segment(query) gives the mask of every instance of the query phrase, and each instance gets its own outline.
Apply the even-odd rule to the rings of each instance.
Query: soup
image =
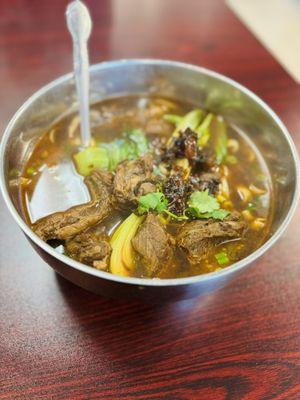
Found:
[[[270,177],[262,156],[245,134],[234,129],[220,116],[185,103],[164,98],[127,96],[108,100],[92,105],[90,115],[93,140],[89,148],[81,148],[79,118],[75,114],[67,116],[45,133],[35,147],[23,171],[20,188],[24,217],[38,236],[59,251],[76,260],[95,268],[123,276],[151,278],[176,278],[197,275],[222,269],[249,255],[267,239],[272,218],[272,190]]]

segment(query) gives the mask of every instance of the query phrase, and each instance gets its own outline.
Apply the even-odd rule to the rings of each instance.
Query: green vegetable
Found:
[[[217,199],[210,195],[208,189],[204,191],[195,191],[190,197],[188,204],[189,206],[187,212],[192,216],[196,218],[211,218],[223,220],[226,216],[230,214],[227,210],[220,209],[220,205],[217,200]]]
[[[150,193],[139,198],[137,213],[141,215],[151,211],[155,211],[158,213],[164,213],[176,220],[180,221],[189,219],[186,213],[195,218],[212,218],[222,220],[228,215],[230,214],[227,210],[221,209],[217,200],[212,196],[210,196],[208,190],[204,191],[205,192],[195,191],[191,196],[188,203],[189,207],[183,215],[176,215],[168,210],[168,201],[162,192],[158,192]]]
[[[155,193],[150,193],[139,198],[139,203],[138,208],[137,210],[138,214],[142,214],[146,213],[150,211],[155,211],[160,214],[160,213],[164,213],[176,220],[180,221],[181,220],[186,220],[189,218],[185,215],[179,216],[171,212],[167,209],[168,203],[168,201],[162,192],[153,192]]]
[[[138,129],[135,129],[130,132],[126,134],[125,134],[127,138],[131,140],[136,146],[136,152],[137,156],[141,156],[145,154],[148,150],[148,141],[146,137],[142,131]]]
[[[118,142],[117,140],[110,143],[106,146],[104,144],[99,146],[102,148],[106,148],[109,158],[109,170],[112,171],[114,170],[119,162],[125,159],[127,155],[122,153],[122,145],[119,140]]]
[[[212,145],[215,150],[216,154],[216,160],[218,164],[222,163],[223,161],[227,155],[227,140],[226,125],[224,121],[219,118],[214,118],[212,123],[211,126],[211,139]]]
[[[224,209],[220,209],[213,211],[209,213],[205,213],[201,215],[201,218],[211,218],[215,219],[222,220],[230,214],[230,212]]]
[[[255,205],[253,203],[249,202],[246,208],[246,210],[252,211],[251,210],[255,209]]]
[[[155,175],[164,176],[164,174],[159,167],[155,166],[153,168],[153,172]]]
[[[210,125],[214,116],[212,113],[209,113],[205,118],[198,128],[197,127],[196,132],[198,136],[198,145],[201,147],[205,146],[208,142],[211,136],[210,127]]]
[[[262,198],[264,198],[260,195],[257,195],[253,197],[251,202],[249,202],[246,208],[246,210],[253,211],[260,207],[261,206]]]
[[[189,202],[189,206],[190,210],[194,209],[196,213],[201,214],[211,212],[219,209],[220,207],[219,203],[218,203],[217,199],[210,195],[208,189],[204,191],[195,191],[190,197]]]
[[[215,254],[215,257],[219,265],[221,265],[228,264],[230,261],[226,252],[222,252]]]
[[[33,167],[28,167],[26,171],[27,174],[30,175],[34,175],[36,173],[36,169]]]
[[[198,146],[203,147],[210,143],[216,154],[216,160],[218,164],[223,162],[227,155],[227,140],[226,125],[223,120],[212,113],[210,113],[205,116],[205,112],[200,109],[195,109],[183,116],[180,116],[172,114],[168,114],[164,115],[164,119],[176,125],[176,127],[172,135],[173,138],[178,137],[179,133],[189,128],[197,133],[198,137]],[[236,157],[231,155],[226,158],[229,163],[235,164],[237,161]],[[170,144],[171,139],[169,141]]]
[[[159,213],[163,212],[163,211],[167,210],[168,201],[167,200],[162,192],[154,192],[140,197],[138,203],[138,208],[137,210],[138,214],[142,214],[146,213],[150,211],[155,211]]]
[[[172,135],[173,137],[177,137],[178,136],[180,131],[184,131],[188,128],[189,128],[194,131],[198,127],[201,122],[203,118],[204,114],[203,110],[199,109],[194,109],[182,117],[181,121],[178,124],[175,130]]]
[[[164,213],[166,214],[172,218],[179,221],[186,220],[190,219],[184,214],[182,215],[177,215],[173,213],[166,209],[165,211],[164,209]]]
[[[108,152],[105,148],[97,147],[88,147],[73,156],[76,163],[77,169],[80,174],[85,176],[89,175],[92,171],[102,169],[108,169],[110,164],[110,160]]]
[[[143,222],[144,218],[143,216],[137,216],[132,213],[120,224],[113,234],[111,238],[110,243],[112,250],[110,261],[110,271],[114,274],[122,276],[130,276],[134,270],[135,266],[134,251],[132,247],[131,241],[134,237],[140,224]]]
[[[177,126],[182,121],[183,117],[178,115],[172,114],[165,114],[163,117],[165,120]]]
[[[107,143],[102,143],[97,147],[88,147],[74,155],[74,158],[78,172],[84,176],[89,175],[92,171],[102,169],[113,171],[121,161],[135,159],[145,154],[149,150],[149,146],[147,138],[141,130],[136,129],[124,134],[124,138],[115,140]]]

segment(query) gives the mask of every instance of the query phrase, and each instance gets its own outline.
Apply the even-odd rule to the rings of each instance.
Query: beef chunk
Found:
[[[219,187],[220,181],[220,174],[216,172],[201,172],[203,173],[192,175],[190,177],[190,182],[194,190],[204,191],[208,189],[210,194],[213,195],[217,193]]]
[[[73,238],[69,239],[65,242],[65,249],[68,255],[72,258],[80,262],[93,266],[98,269],[107,269],[107,264],[111,251],[111,247],[108,241],[109,239],[103,230],[101,230],[92,228],[80,233]]]
[[[157,178],[152,172],[153,168],[152,156],[147,155],[136,160],[124,161],[117,166],[114,182],[114,194],[120,208],[136,207],[138,197],[155,191]]]
[[[132,242],[133,247],[140,257],[143,265],[146,269],[148,277],[156,277],[166,268],[172,264],[173,252],[173,247],[174,241],[170,235],[166,231],[162,223],[160,222],[159,217],[153,214],[148,214],[148,215],[143,223],[139,228],[137,233]]]
[[[112,186],[112,176],[105,172],[95,172],[85,179],[85,182],[89,189],[92,200],[85,204],[75,206],[63,212],[58,212],[42,218],[33,224],[33,229],[38,236],[45,241],[56,239],[65,240],[72,237],[103,220],[108,215],[113,203]]]
[[[107,190],[108,187],[111,193],[112,189],[113,181],[113,176],[110,172],[104,171],[95,171],[84,179],[84,182],[88,188],[90,193],[91,199],[92,200],[96,200],[102,197],[103,195],[103,190]]]
[[[186,253],[188,258],[191,263],[198,263],[216,246],[227,240],[241,238],[245,229],[245,223],[238,212],[234,212],[222,221],[217,221],[212,219],[204,220],[198,220],[186,223],[181,229],[177,237],[177,243]]]

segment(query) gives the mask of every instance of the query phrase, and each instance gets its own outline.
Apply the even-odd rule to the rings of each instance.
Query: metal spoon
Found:
[[[91,142],[90,124],[89,115],[89,64],[87,42],[91,32],[92,24],[89,12],[86,6],[81,1],[77,0],[68,5],[66,12],[67,25],[72,37],[73,43],[73,58],[74,72],[78,97],[81,128],[81,138],[83,146],[88,146]]]

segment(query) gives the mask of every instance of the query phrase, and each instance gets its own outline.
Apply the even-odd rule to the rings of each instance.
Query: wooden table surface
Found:
[[[1,197],[0,211],[0,399],[194,399],[205,400],[300,399],[300,292],[299,211],[283,237],[271,250],[236,281],[220,291],[200,299],[154,306],[128,301],[116,301],[99,297],[76,287],[55,274],[34,252],[10,216]],[[299,150],[300,146],[300,88],[222,2],[214,0],[88,0],[94,22],[90,48],[91,62],[128,57],[148,57],[176,59],[204,66],[225,74],[247,86],[264,99],[281,117],[289,129]],[[40,86],[71,69],[71,45],[64,21],[65,0],[0,0],[0,124],[2,129],[21,103]]]

